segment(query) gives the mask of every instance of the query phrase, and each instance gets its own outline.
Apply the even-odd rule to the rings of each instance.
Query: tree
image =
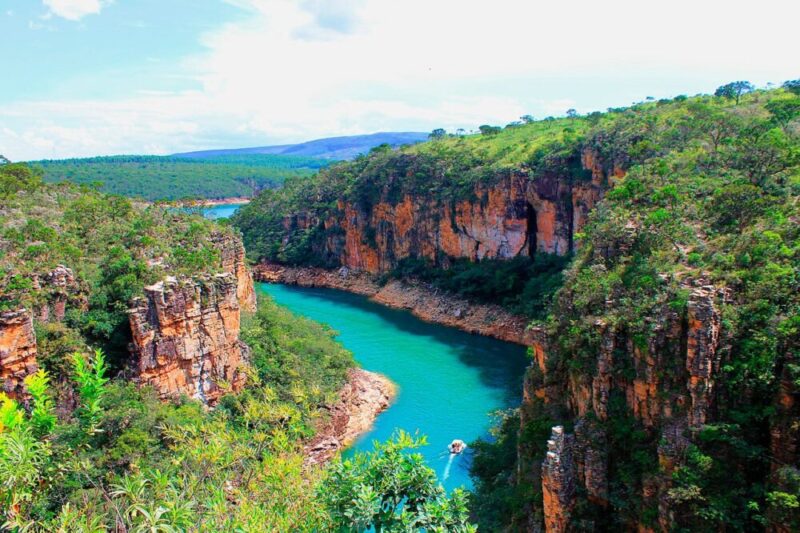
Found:
[[[522,116],[521,115],[520,119],[523,123],[528,124],[532,124],[535,120],[533,116],[529,114],[527,114]]]
[[[465,493],[457,488],[450,498],[438,483],[434,471],[424,464],[424,459],[421,454],[408,452],[427,443],[424,438],[415,438],[401,430],[386,443],[376,443],[374,452],[359,454],[353,458],[332,465],[331,475],[327,483],[323,485],[320,496],[325,502],[337,531],[362,531],[373,528],[376,533],[388,531],[446,531],[467,533],[476,531],[475,526],[469,524]]]
[[[572,108],[571,108],[566,111],[566,116],[570,118],[574,118],[578,116],[576,109]]]
[[[752,92],[755,88],[752,83],[745,81],[736,81],[724,85],[717,88],[713,96],[736,100],[735,101],[736,105],[738,105],[742,94]]]
[[[18,192],[24,190],[34,190],[41,186],[42,181],[41,172],[33,169],[27,165],[22,163],[11,163],[5,158],[1,156],[3,160],[0,160],[0,198],[8,198],[12,197]]]
[[[478,127],[482,135],[490,136],[495,135],[500,132],[502,128],[498,126],[482,125]]]
[[[430,140],[431,139],[440,139],[445,137],[446,135],[446,130],[442,128],[437,128],[432,131],[429,135]]]
[[[794,80],[788,80],[782,84],[782,88],[783,88],[795,94],[796,95],[800,95],[800,79],[796,79]]]

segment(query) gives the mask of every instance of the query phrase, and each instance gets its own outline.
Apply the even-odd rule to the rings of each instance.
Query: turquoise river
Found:
[[[356,360],[363,368],[384,374],[395,383],[399,391],[394,403],[378,417],[373,429],[356,442],[349,452],[372,449],[372,441],[388,439],[397,428],[426,435],[429,443],[421,451],[448,491],[460,486],[472,487],[468,472],[470,451],[451,459],[446,447],[456,437],[468,443],[480,437],[488,437],[494,412],[519,405],[522,387],[522,376],[528,359],[522,346],[470,334],[451,328],[424,322],[405,311],[393,310],[370,301],[365,297],[328,289],[310,289],[261,283],[259,289],[296,313],[329,325],[338,332],[338,340],[353,353]],[[222,205],[206,208],[203,213],[210,218],[228,218],[240,205]]]
[[[487,436],[493,421],[493,412],[520,404],[522,377],[527,361],[524,347],[421,321],[408,312],[390,309],[370,301],[365,297],[328,289],[311,289],[261,283],[259,289],[296,313],[329,325],[338,332],[338,340],[353,353],[356,360],[363,368],[384,374],[396,384],[398,392],[395,402],[379,416],[372,430],[355,443],[353,450],[371,450],[373,440],[386,440],[398,428],[427,435],[428,445],[420,450],[448,490],[461,486],[472,486],[468,473],[469,451],[451,459],[446,447],[456,437],[468,442]]]

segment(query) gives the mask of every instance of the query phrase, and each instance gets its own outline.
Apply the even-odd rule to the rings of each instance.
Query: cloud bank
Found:
[[[392,130],[472,129],[483,123],[503,124],[527,113],[540,117],[575,107],[580,112],[630,104],[632,100],[714,90],[715,83],[745,78],[760,83],[797,77],[794,36],[795,16],[772,17],[776,9],[800,11],[777,0],[764,0],[759,11],[731,10],[724,2],[679,0],[644,9],[640,1],[620,0],[614,2],[499,0],[490,3],[455,0],[386,2],[382,0],[226,0],[247,14],[199,37],[207,52],[186,58],[173,68],[196,81],[197,90],[174,92],[150,91],[112,100],[21,100],[0,108],[0,149],[13,158],[61,157],[119,153],[169,153],[196,149],[285,143],[319,137]],[[44,0],[54,11],[57,4],[63,17],[78,17],[101,10],[100,0]]]

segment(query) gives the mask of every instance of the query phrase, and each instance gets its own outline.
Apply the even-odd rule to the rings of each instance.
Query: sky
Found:
[[[121,154],[166,154],[191,150],[284,144],[324,137],[388,131],[473,130],[482,124],[504,125],[527,113],[539,118],[562,115],[571,107],[582,113],[628,105],[640,100],[711,92],[725,82],[743,79],[762,86],[800,77],[800,48],[797,38],[800,2],[793,0],[674,0],[670,2],[647,0],[0,0],[0,153],[13,160]]]

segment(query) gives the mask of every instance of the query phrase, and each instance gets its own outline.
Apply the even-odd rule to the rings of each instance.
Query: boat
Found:
[[[456,455],[462,453],[467,446],[465,442],[459,439],[454,439],[448,446],[450,453]]]

